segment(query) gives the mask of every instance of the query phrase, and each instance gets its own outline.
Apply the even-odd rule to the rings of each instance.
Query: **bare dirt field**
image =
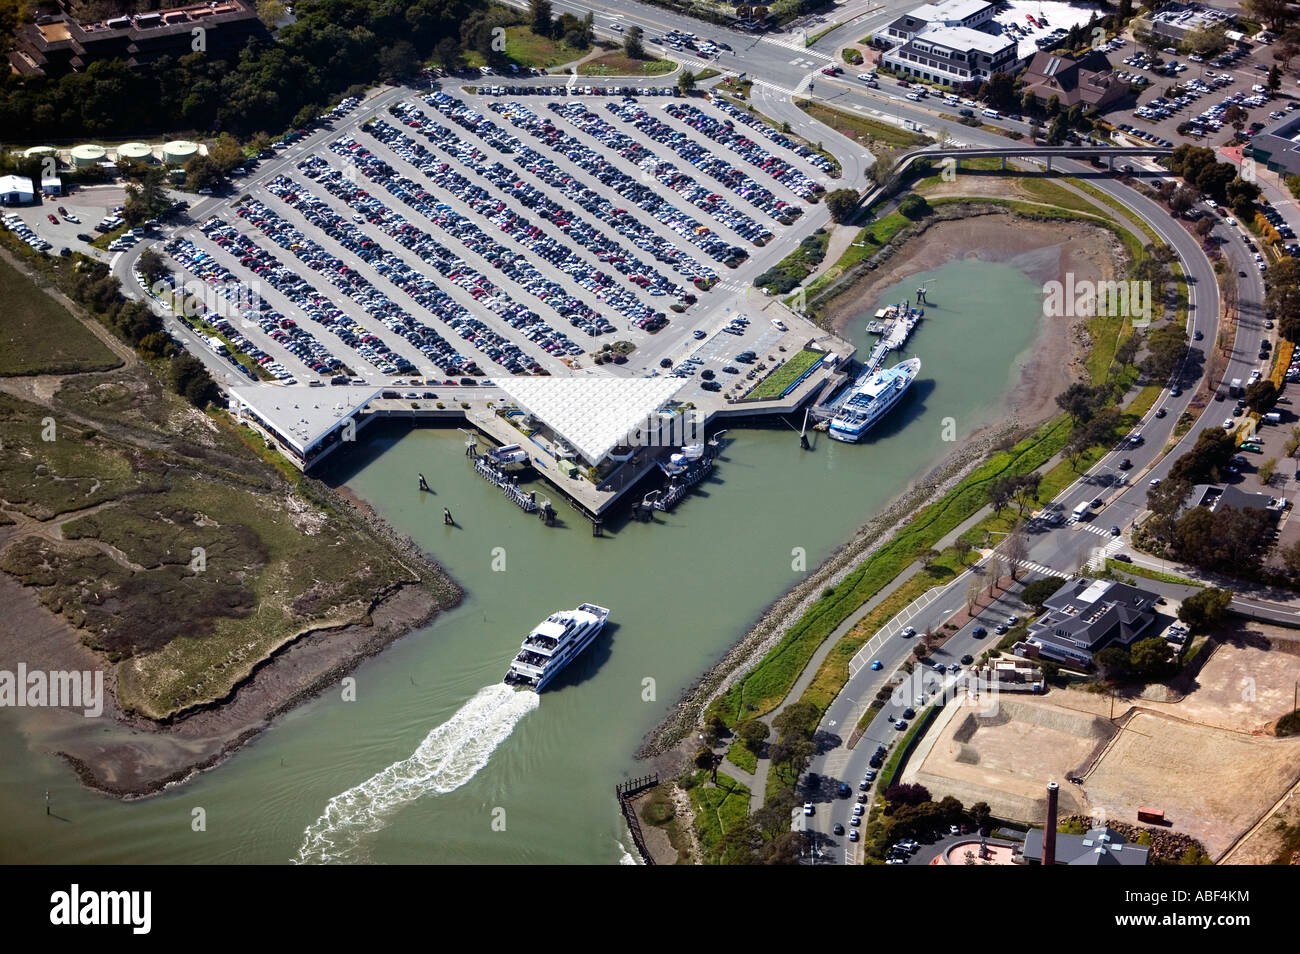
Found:
[[[1062,784],[1061,811],[1133,822],[1138,806],[1162,808],[1175,829],[1198,839],[1216,860],[1273,808],[1300,779],[1300,739],[1275,739],[1269,731],[1274,720],[1292,708],[1294,686],[1300,678],[1300,643],[1294,632],[1253,623],[1242,626],[1214,650],[1197,675],[1181,687],[1187,694],[1178,701],[1112,697],[1078,690],[1054,690],[1044,697],[1001,698],[997,713],[990,717],[959,709],[936,728],[932,742],[905,774],[938,794],[985,801],[1002,817],[1041,824],[1044,810],[1043,785],[1075,773],[1085,774],[1082,785]],[[1281,842],[1272,821],[1265,823],[1230,859],[1232,863],[1262,863],[1272,858]],[[1286,816],[1293,824],[1300,810]]]
[[[953,794],[967,804],[985,800],[998,817],[1025,822],[1040,821],[1044,814],[1046,781],[1063,779],[1078,768],[1111,737],[1112,728],[1105,718],[1052,705],[1041,699],[1028,697],[1011,699],[1001,697],[995,712],[984,714],[974,709],[956,708],[919,764],[905,772],[905,780],[920,782],[936,794]],[[1072,786],[1061,787],[1061,813],[1086,812],[1086,806]]]
[[[1263,815],[1292,784],[1300,767],[1300,739],[1277,740],[1179,721],[1159,713],[1140,710],[1129,718],[1122,731],[1084,783],[1090,814],[1122,820],[1134,820],[1139,806],[1162,808],[1173,827],[1200,840],[1215,859]]]

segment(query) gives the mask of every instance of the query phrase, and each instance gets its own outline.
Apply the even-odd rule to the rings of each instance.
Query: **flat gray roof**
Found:
[[[302,457],[309,449],[338,426],[345,419],[364,407],[385,389],[373,386],[336,386],[314,387],[302,384],[286,386],[262,384],[231,387],[230,392],[243,406],[274,430]]]

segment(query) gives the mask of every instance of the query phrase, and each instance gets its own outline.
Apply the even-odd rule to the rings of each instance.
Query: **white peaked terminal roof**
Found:
[[[283,387],[263,384],[231,387],[231,394],[280,435],[302,456],[318,441],[378,395],[382,389],[377,387],[333,386],[324,388],[296,385]]]
[[[631,432],[644,425],[648,417],[680,390],[684,383],[682,379],[666,378],[535,377],[496,378],[496,384],[522,407],[549,427],[591,463],[599,463],[613,449],[623,443]]]

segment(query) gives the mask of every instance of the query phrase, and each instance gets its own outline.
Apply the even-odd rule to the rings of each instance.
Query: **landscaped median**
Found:
[[[803,349],[783,363],[775,368],[764,378],[745,396],[744,400],[764,400],[781,398],[825,357],[826,352],[810,349]]]

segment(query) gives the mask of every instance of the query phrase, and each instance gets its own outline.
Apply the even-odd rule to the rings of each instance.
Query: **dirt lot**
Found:
[[[1041,823],[1044,806],[1042,789],[1047,780],[1065,778],[1100,753],[1099,760],[1080,786],[1062,786],[1062,813],[1075,811],[1120,820],[1134,820],[1139,805],[1163,808],[1175,829],[1199,839],[1216,859],[1261,819],[1300,779],[1300,739],[1274,739],[1269,732],[1272,722],[1292,708],[1294,684],[1300,680],[1300,640],[1295,632],[1251,623],[1240,631],[1239,637],[1216,648],[1179,702],[1117,698],[1075,690],[1054,690],[1045,697],[1002,698],[997,714],[977,717],[972,710],[955,710],[908,770],[908,781],[919,781],[936,794],[952,794],[964,801],[984,800],[1002,817]],[[1257,863],[1281,844],[1270,821],[1231,859],[1233,863]],[[1122,730],[1101,750],[1111,732],[1111,707]]]
[[[953,794],[967,804],[985,800],[999,817],[1024,822],[1041,821],[1045,808],[1045,786],[1048,780],[1060,780],[1077,769],[1109,739],[1112,730],[1105,718],[1053,705],[1038,697],[1000,698],[996,711],[985,715],[973,709],[955,708],[924,757],[912,761],[904,780],[920,782],[937,795]],[[1072,786],[1061,787],[1061,810],[1064,815],[1087,810]]]
[[[1140,710],[1127,721],[1123,730],[1084,783],[1090,814],[1123,820],[1134,820],[1138,806],[1149,805],[1163,809],[1174,828],[1200,840],[1212,857],[1218,857],[1271,806],[1294,781],[1300,765],[1300,739],[1276,740],[1179,721],[1155,712]]]

